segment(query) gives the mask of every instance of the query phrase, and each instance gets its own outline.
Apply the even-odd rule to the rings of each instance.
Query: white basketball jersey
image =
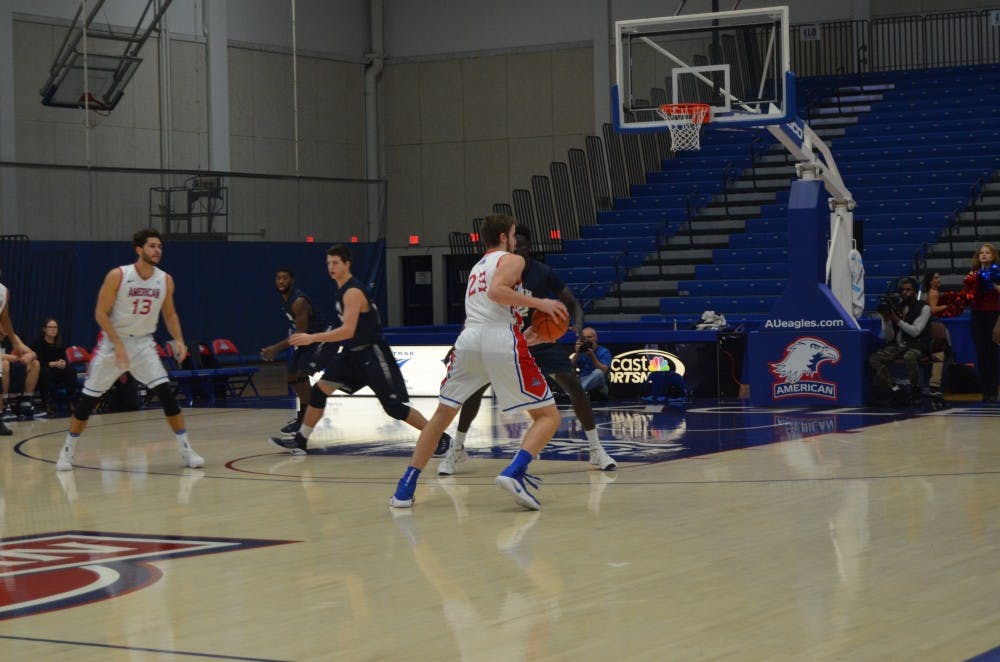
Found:
[[[495,250],[487,253],[470,271],[465,300],[466,324],[502,324],[507,325],[516,324],[519,329],[522,323],[520,315],[513,306],[499,304],[490,299],[488,294],[497,270],[498,261],[511,253],[500,250]],[[521,285],[519,281],[515,287],[516,291],[521,291]]]
[[[0,283],[0,312],[2,312],[7,304],[8,300],[8,291],[7,287]]]
[[[122,272],[122,279],[110,317],[113,326],[118,333],[133,336],[149,335],[155,332],[163,302],[167,293],[166,273],[155,266],[152,276],[148,279],[142,279],[136,270],[134,264],[118,267]]]

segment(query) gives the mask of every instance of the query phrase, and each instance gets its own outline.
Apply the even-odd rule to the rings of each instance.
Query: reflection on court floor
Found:
[[[594,407],[595,420],[604,448],[620,462],[656,462],[839,432],[851,432],[868,426],[910,418],[921,413],[916,411],[868,408],[808,409],[754,408],[737,401],[728,403],[712,401],[678,404],[661,403],[653,404],[639,400],[602,403]],[[374,397],[331,398],[310,440],[310,454],[354,454],[406,456],[411,453],[418,434],[415,429],[385,416]],[[507,458],[516,451],[531,421],[527,414],[502,415],[492,407],[492,400],[487,397],[467,436],[466,449],[472,457]],[[540,458],[550,460],[578,460],[586,457],[587,449],[584,432],[571,408],[561,405],[562,425]],[[414,398],[413,405],[429,417],[436,405],[436,398]],[[946,412],[957,415],[966,410],[958,408]],[[454,432],[454,421],[448,431]]]

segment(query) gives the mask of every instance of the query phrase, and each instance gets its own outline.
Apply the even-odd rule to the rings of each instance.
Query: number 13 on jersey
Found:
[[[152,308],[152,299],[141,298],[141,299],[132,299],[132,309],[131,313],[134,315],[145,315],[149,314]]]

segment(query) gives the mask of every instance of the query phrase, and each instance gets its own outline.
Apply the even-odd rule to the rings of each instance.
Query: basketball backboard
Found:
[[[103,112],[112,110],[122,98],[124,90],[142,62],[139,56],[145,42],[158,28],[159,23],[173,0],[147,0],[134,30],[129,34],[112,30],[110,25],[98,25],[97,18],[107,16],[102,8],[107,0],[81,0],[71,25],[67,30],[48,73],[48,77],[40,90],[43,105],[56,107],[96,109]]]
[[[795,116],[794,75],[790,72],[788,8],[776,7],[617,21],[615,25],[616,74],[612,94],[612,111],[615,127],[621,131],[662,131],[666,127],[655,111],[662,105],[700,103],[711,105],[709,123],[721,127],[748,127],[779,123]]]
[[[126,56],[89,54],[85,56],[78,52],[72,52],[56,70],[41,92],[43,105],[70,108],[81,108],[85,106],[86,97],[89,93],[89,104],[92,108],[96,105],[102,109],[112,110],[121,98],[124,90],[142,61],[138,58]]]

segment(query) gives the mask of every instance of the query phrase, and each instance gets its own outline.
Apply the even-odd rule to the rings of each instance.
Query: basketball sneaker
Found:
[[[540,502],[529,491],[525,483],[535,489],[539,489],[540,478],[526,473],[524,468],[509,466],[494,479],[497,486],[507,491],[513,496],[516,503],[530,510],[540,510]]]
[[[442,433],[437,446],[433,453],[433,457],[440,457],[445,456],[451,446],[451,436],[446,433]]]
[[[196,469],[204,466],[205,460],[190,447],[180,451],[181,458],[184,462],[186,467],[193,469]]]
[[[389,499],[389,504],[391,508],[412,508],[414,501],[412,494],[407,498],[394,495]]]
[[[72,461],[73,457],[72,453],[68,453],[65,448],[60,453],[59,457],[56,464],[56,471],[72,471],[73,469]]]
[[[301,434],[296,434],[293,438],[277,437],[269,437],[269,443],[274,446],[288,451],[291,455],[306,455],[307,441]]]
[[[391,508],[411,508],[415,502],[414,493],[420,471],[411,466],[406,470],[401,478],[398,482],[397,487],[392,497],[390,497],[389,504]]]
[[[590,448],[589,459],[590,464],[598,467],[603,471],[614,471],[617,467],[616,462],[602,447],[598,446],[597,448]]]
[[[13,421],[17,419],[17,416],[9,404],[5,404],[2,413],[2,419],[4,422],[9,421]]]
[[[468,457],[464,447],[452,446],[445,455],[438,465],[437,471],[438,475],[452,476],[456,470],[454,465],[466,461]]]
[[[0,422],[0,436],[9,436],[13,434],[12,429],[11,431],[1,419]]]
[[[293,435],[297,433],[302,423],[302,419],[298,417],[292,419],[284,426],[280,430],[281,433],[285,435]]]
[[[17,419],[19,420],[30,421],[34,419],[35,413],[34,408],[30,400],[24,399],[18,405]]]

